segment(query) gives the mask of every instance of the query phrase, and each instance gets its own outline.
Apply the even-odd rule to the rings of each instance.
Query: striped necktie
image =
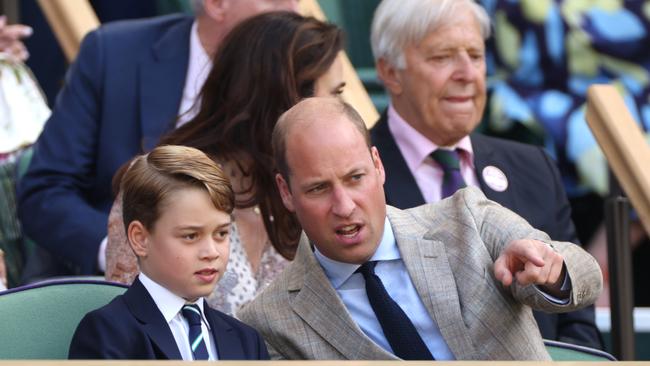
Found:
[[[444,173],[441,191],[441,200],[452,195],[459,189],[466,187],[466,185],[460,171],[460,162],[459,155],[457,150],[447,150],[438,148],[430,155],[442,168]]]
[[[200,308],[195,304],[186,304],[182,309],[182,314],[189,324],[189,343],[195,360],[208,360],[209,356],[203,336],[201,324],[202,324],[202,316]]]

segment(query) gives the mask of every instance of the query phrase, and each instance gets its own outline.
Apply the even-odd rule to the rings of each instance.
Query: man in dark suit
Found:
[[[244,18],[263,11],[286,9],[297,10],[297,0],[204,0],[196,16],[174,15],[142,20],[117,22],[101,27],[85,36],[76,60],[69,71],[65,85],[58,97],[51,116],[34,148],[34,154],[29,170],[18,187],[19,215],[25,234],[53,256],[57,269],[40,275],[67,274],[98,274],[105,269],[104,252],[108,213],[111,206],[111,179],[116,170],[128,159],[155,146],[161,135],[177,125],[176,116],[181,115],[180,122],[188,120],[200,88],[211,66],[211,58],[219,43],[231,28]]]
[[[210,295],[224,272],[228,263],[231,214],[234,207],[234,191],[219,165],[198,149],[180,146],[161,146],[135,159],[122,180],[124,224],[130,246],[138,258],[141,272],[129,289],[105,306],[87,314],[79,324],[70,345],[69,357],[77,359],[181,359],[185,360],[268,359],[268,352],[261,337],[255,330],[233,318],[210,308],[205,302],[204,297]]]
[[[539,148],[471,133],[482,119],[486,99],[484,41],[489,37],[490,27],[489,19],[482,8],[476,7],[465,15],[473,18],[473,27],[464,28],[433,18],[419,26],[410,20],[415,15],[407,13],[410,8],[398,6],[399,1],[385,0],[387,4],[377,9],[372,28],[372,44],[378,72],[390,95],[390,106],[371,131],[372,142],[380,152],[387,176],[385,187],[387,203],[403,209],[442,199],[464,185],[479,187],[487,197],[518,213],[534,227],[545,232],[555,240],[577,242],[569,204],[554,162]],[[534,312],[544,338],[602,348],[601,337],[594,320],[594,310],[592,306],[585,309],[559,315]],[[422,5],[438,16],[442,8],[458,6],[447,1],[432,1]],[[454,159],[450,166],[448,160],[450,156]]]

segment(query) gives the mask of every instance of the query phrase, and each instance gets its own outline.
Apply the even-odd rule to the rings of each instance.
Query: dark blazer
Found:
[[[547,233],[553,240],[577,243],[578,239],[571,218],[571,210],[556,165],[542,149],[538,147],[472,133],[471,141],[474,152],[474,164],[481,189],[488,198],[510,209],[524,218],[534,227]],[[388,127],[386,112],[370,131],[372,142],[378,150],[386,172],[385,192],[387,204],[403,209],[423,205],[425,201]],[[600,333],[595,324],[595,311],[593,305],[586,308],[568,313],[558,314],[551,314],[535,311],[534,315],[544,338],[579,344],[601,349],[602,341]],[[493,191],[484,181],[481,173],[485,167],[490,165],[501,169],[508,179],[508,188],[502,192]]]
[[[75,332],[70,346],[69,359],[182,359],[181,355],[169,326],[150,295],[140,281],[136,279],[128,290],[111,301],[108,305],[87,314],[81,321]],[[246,360],[268,359],[269,356],[264,342],[256,330],[227,315],[212,309],[205,304],[204,311],[212,332],[219,358],[223,360]]]
[[[92,274],[97,272],[97,256],[100,243],[106,235],[107,220],[112,201],[111,182],[114,172],[125,162],[135,155],[154,147],[162,134],[173,127],[182,95],[188,62],[190,33],[193,17],[174,15],[141,20],[116,22],[103,26],[87,35],[82,43],[79,54],[68,72],[65,85],[59,94],[51,116],[34,147],[34,155],[28,171],[18,187],[19,217],[25,234],[69,266],[74,274]]]

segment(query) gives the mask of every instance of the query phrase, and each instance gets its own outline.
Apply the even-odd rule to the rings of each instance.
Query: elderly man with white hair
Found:
[[[490,21],[484,9],[471,0],[384,0],[376,11],[372,27],[372,47],[379,75],[390,96],[390,106],[371,131],[372,142],[378,149],[386,171],[385,195],[388,204],[404,209],[442,200],[464,186],[478,187],[490,199],[510,209],[527,220],[532,226],[547,233],[553,240],[578,242],[571,216],[571,210],[555,162],[540,148],[481,135],[473,132],[483,117],[486,100],[486,76],[485,41],[490,35]],[[543,338],[602,348],[601,338],[594,319],[594,307],[562,314],[549,314],[535,310],[534,314]]]

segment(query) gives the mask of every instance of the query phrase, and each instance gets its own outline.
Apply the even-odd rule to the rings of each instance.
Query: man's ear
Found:
[[[296,212],[293,204],[293,198],[289,188],[288,184],[279,172],[275,177],[277,186],[281,196],[285,208],[291,212]]]
[[[398,69],[386,60],[381,58],[376,62],[378,76],[382,81],[384,85],[391,95],[396,96],[402,94],[402,86],[401,75]]]
[[[227,10],[230,4],[229,3],[230,0],[204,0],[204,13],[214,20],[218,22],[222,22],[225,18],[227,14]]]
[[[127,236],[129,244],[134,252],[138,258],[146,258],[148,254],[150,241],[148,231],[140,221],[134,219],[129,225],[127,231]]]
[[[385,173],[382,161],[381,161],[378,150],[375,146],[371,146],[371,154],[373,161],[374,166],[378,173],[380,177],[381,182],[382,186],[385,182]]]

